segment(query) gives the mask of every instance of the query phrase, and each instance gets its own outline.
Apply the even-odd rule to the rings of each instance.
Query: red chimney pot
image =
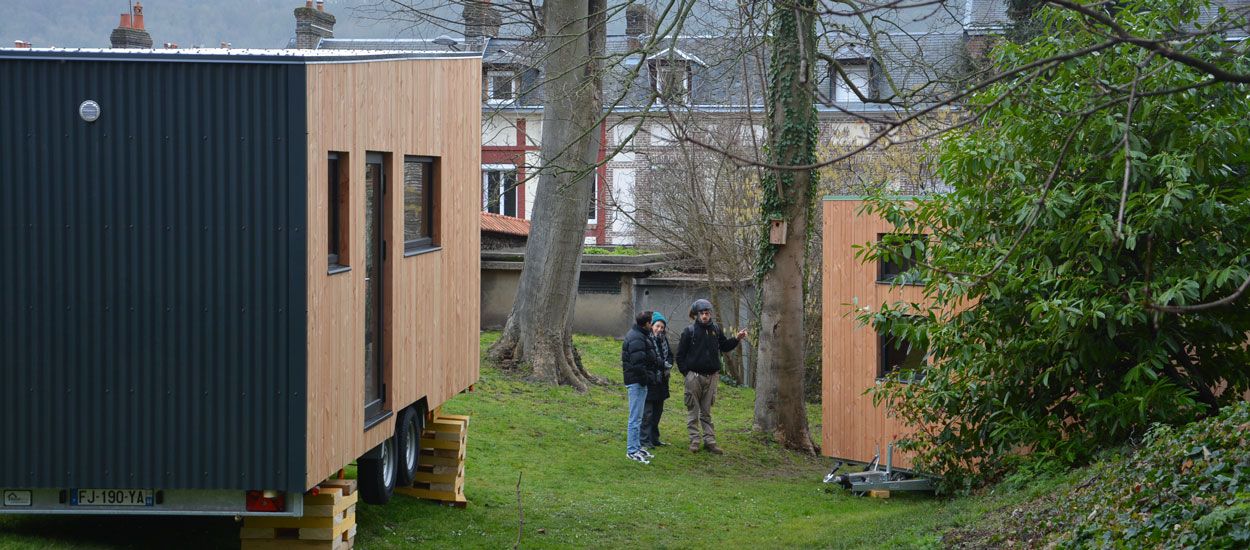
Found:
[[[144,23],[143,8],[141,2],[136,2],[134,6],[134,14],[133,18],[134,28],[140,30],[144,30]]]
[[[120,21],[119,28],[132,28],[131,17],[131,13],[122,13]]]

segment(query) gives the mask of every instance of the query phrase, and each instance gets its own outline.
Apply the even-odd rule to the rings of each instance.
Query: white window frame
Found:
[[[518,214],[522,213],[521,206],[521,201],[524,200],[519,190],[519,183],[515,180],[519,178],[517,166],[513,164],[483,164],[481,167],[481,184],[482,194],[481,211],[506,216],[506,210],[504,202],[506,195],[506,188],[501,184],[498,198],[498,211],[493,211],[488,209],[489,202],[491,197],[488,196],[488,172],[505,172],[509,171],[513,172],[514,186],[514,195],[517,201],[515,209]]]
[[[678,104],[689,103],[691,83],[691,76],[688,61],[675,59],[654,60],[652,66],[654,73],[657,102],[664,103],[666,100],[667,93],[665,86],[668,79],[665,78],[666,73],[672,71],[680,71],[682,86],[681,100]]]
[[[516,101],[518,94],[518,74],[514,71],[498,69],[500,70],[486,70],[485,75],[486,99],[487,104],[507,104]],[[508,83],[511,88],[508,98],[495,98],[495,81],[497,77],[500,78],[507,78]]]
[[[600,177],[598,167],[593,172],[592,194],[591,201],[591,208],[588,214],[587,222],[597,222],[598,220],[597,214],[598,208]]]
[[[861,99],[852,90],[846,78],[831,66],[830,70],[833,86],[833,101],[844,103],[862,103]],[[870,72],[868,64],[861,64],[851,65],[843,64],[842,67],[850,81],[865,97],[871,97],[869,83]]]

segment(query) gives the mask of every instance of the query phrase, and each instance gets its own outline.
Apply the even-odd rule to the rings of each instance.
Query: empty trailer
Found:
[[[0,182],[0,237],[9,249],[0,279],[0,338],[7,354],[0,368],[0,489],[6,494],[0,513],[301,514],[301,494],[356,460],[364,500],[384,503],[393,486],[411,481],[423,417],[478,379],[480,56],[464,53],[172,50],[0,50]]]

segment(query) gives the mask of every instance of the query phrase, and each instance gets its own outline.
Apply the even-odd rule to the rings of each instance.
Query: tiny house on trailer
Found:
[[[0,50],[0,237],[6,245],[6,267],[0,274],[0,340],[6,355],[0,370],[0,513],[302,515],[302,493],[357,460],[362,499],[385,503],[396,484],[410,484],[416,470],[418,436],[425,415],[478,380],[480,56],[470,53],[195,50]]]
[[[876,460],[885,465],[888,454],[893,468],[910,469],[912,456],[892,449],[893,444],[908,433],[908,428],[884,407],[874,405],[872,396],[864,393],[895,369],[912,369],[923,365],[925,351],[878,333],[873,327],[860,325],[853,310],[857,308],[878,309],[882,304],[900,301],[923,303],[921,288],[915,285],[898,285],[898,278],[906,274],[910,266],[884,262],[863,263],[855,257],[856,246],[880,240],[883,236],[896,231],[893,225],[880,217],[860,212],[864,203],[856,197],[826,197],[823,203],[822,300],[822,453],[837,460],[852,463],[871,464]]]

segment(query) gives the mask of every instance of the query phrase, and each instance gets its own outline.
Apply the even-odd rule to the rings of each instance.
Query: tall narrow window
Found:
[[[331,273],[345,270],[350,264],[348,251],[350,241],[349,232],[350,221],[349,194],[349,168],[348,152],[329,152],[328,156],[327,173],[327,226],[328,266]]]
[[[434,246],[436,206],[435,162],[431,157],[405,156],[404,165],[404,227],[405,253]]]
[[[482,170],[483,178],[483,211],[513,217],[517,217],[517,171],[514,165],[484,165]]]
[[[594,170],[592,181],[592,187],[590,204],[588,216],[588,221],[592,222],[597,221],[597,209],[599,197],[599,190],[600,180],[598,170]]]

